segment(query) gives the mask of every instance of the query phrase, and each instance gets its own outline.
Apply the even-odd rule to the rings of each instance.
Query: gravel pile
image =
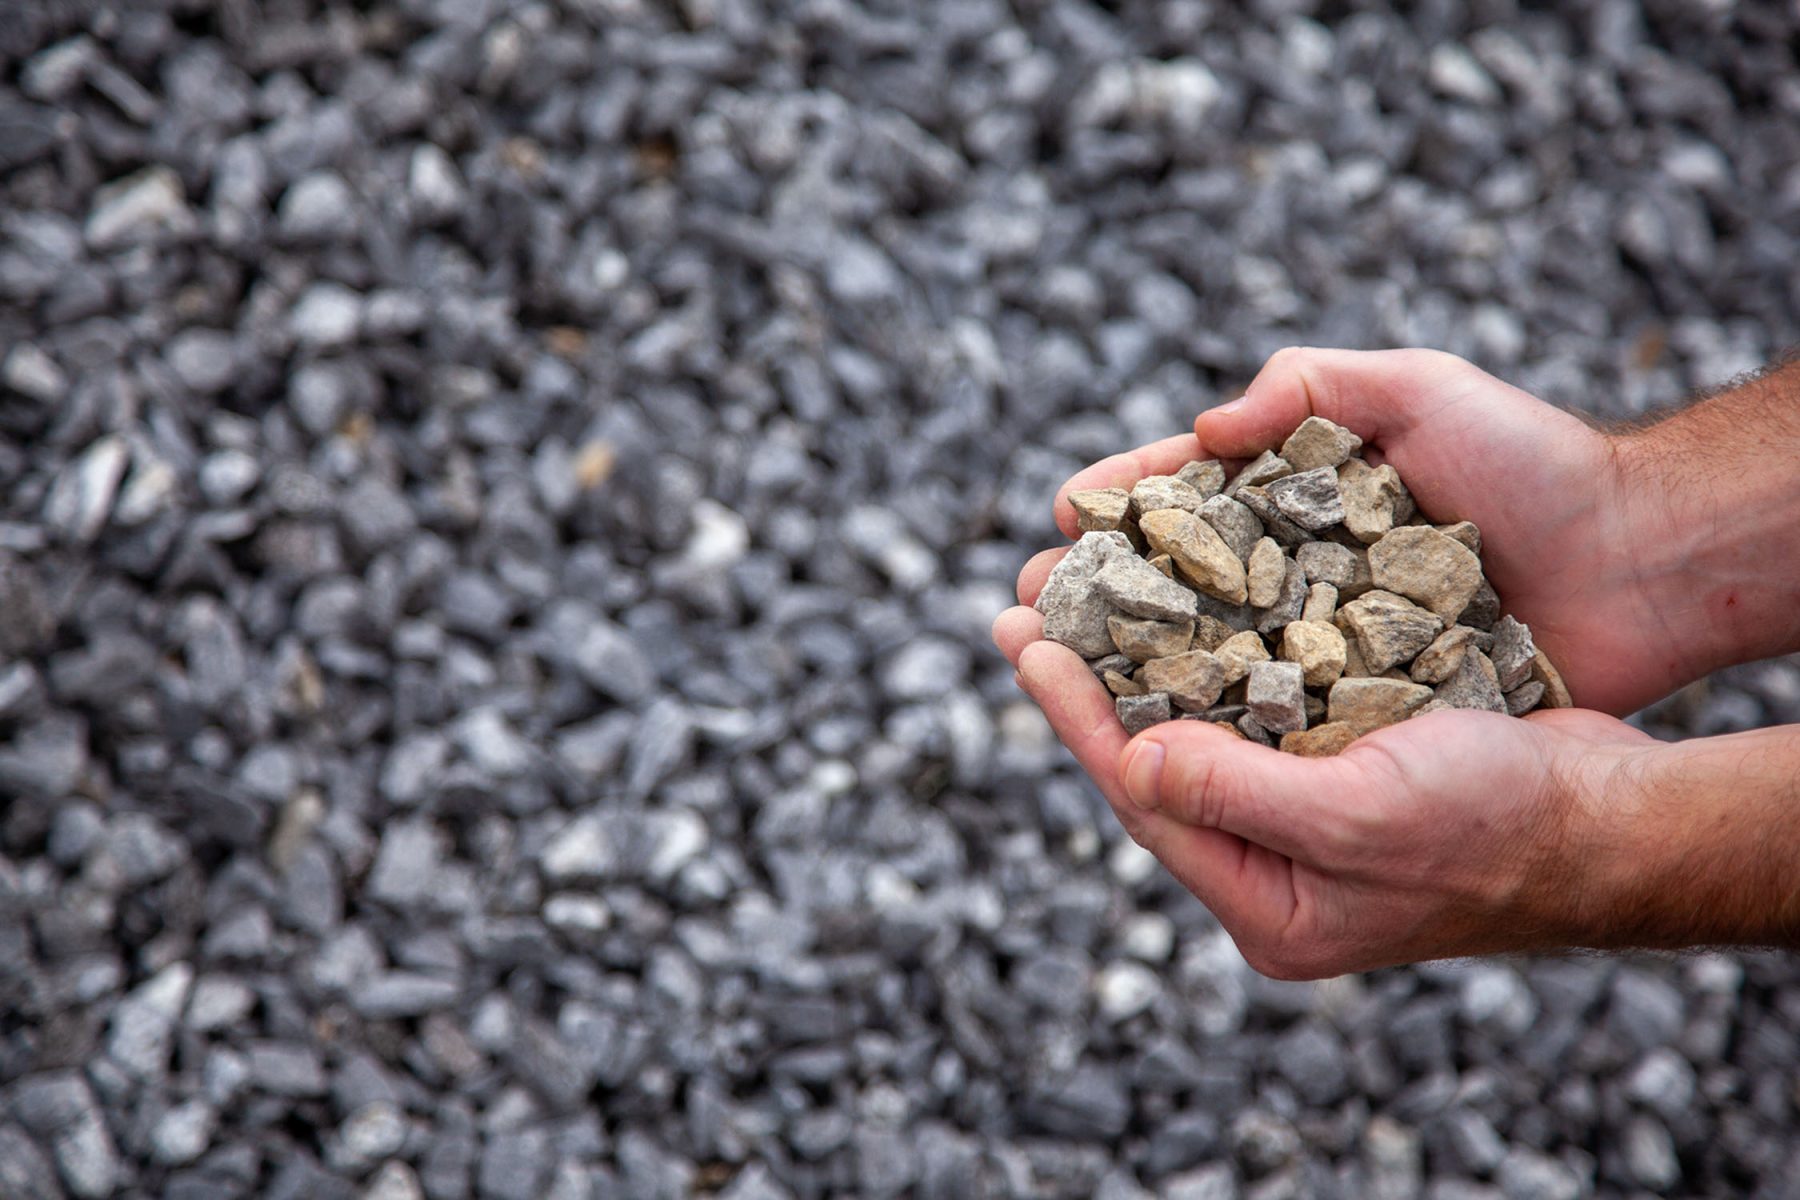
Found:
[[[0,1195],[534,1200],[539,1197],[1505,1197],[1792,1193],[1800,994],[1785,958],[1516,962],[1398,970],[1312,987],[1257,978],[1208,916],[1122,836],[986,643],[1027,549],[1050,543],[1053,488],[1091,458],[1181,429],[1285,343],[1439,345],[1565,404],[1625,416],[1752,366],[1793,337],[1800,304],[1800,100],[1792,21],[1778,4],[1483,3],[1315,14],[1302,2],[778,4],[763,0],[406,0],[384,3],[14,0],[0,25]],[[1694,687],[1645,718],[1659,733],[1712,733],[1800,717],[1800,671],[1775,662]]]

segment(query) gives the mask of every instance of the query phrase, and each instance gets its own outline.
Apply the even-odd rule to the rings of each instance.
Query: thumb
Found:
[[[1371,442],[1405,433],[1445,402],[1468,393],[1470,381],[1490,378],[1467,361],[1439,351],[1416,349],[1365,351],[1291,347],[1273,354],[1238,401],[1199,414],[1194,430],[1209,453],[1243,458],[1277,447],[1307,417],[1316,415],[1335,422]]]
[[[1357,768],[1342,758],[1303,758],[1251,742],[1204,722],[1178,721],[1157,725],[1134,738],[1121,750],[1120,775],[1127,800],[1141,810],[1156,812],[1184,825],[1227,832],[1297,860],[1315,863],[1344,818],[1344,799],[1356,785]]]

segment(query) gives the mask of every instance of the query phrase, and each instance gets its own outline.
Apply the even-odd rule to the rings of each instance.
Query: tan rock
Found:
[[[1455,672],[1436,688],[1431,707],[1462,709],[1495,712],[1506,712],[1506,704],[1493,663],[1479,650],[1471,646],[1465,651]]]
[[[1189,648],[1193,649],[1213,651],[1233,636],[1237,631],[1223,621],[1211,615],[1203,614],[1196,619],[1194,635]]]
[[[1328,582],[1316,582],[1309,587],[1302,611],[1301,620],[1333,623],[1337,607],[1338,597],[1338,589]]]
[[[1214,653],[1227,668],[1227,684],[1235,683],[1246,677],[1253,663],[1270,661],[1271,657],[1262,637],[1254,631],[1244,631],[1233,635],[1218,646]]]
[[[1155,552],[1169,554],[1180,575],[1197,589],[1233,604],[1244,604],[1247,599],[1247,582],[1243,563],[1213,528],[1193,514],[1180,509],[1160,509],[1145,514],[1140,521],[1140,528]]]
[[[1279,658],[1301,664],[1305,685],[1309,687],[1329,686],[1342,676],[1347,659],[1347,645],[1342,633],[1332,624],[1300,620],[1289,624],[1284,628]]]
[[[1404,720],[1432,699],[1432,689],[1409,681],[1377,678],[1341,678],[1330,689],[1327,712],[1328,722],[1346,724],[1360,735]]]
[[[1356,728],[1344,722],[1328,722],[1306,730],[1293,732],[1283,735],[1279,746],[1282,751],[1305,757],[1324,757],[1336,755],[1349,746],[1359,736]]]
[[[1076,513],[1078,528],[1081,532],[1104,532],[1122,529],[1128,515],[1130,494],[1123,488],[1087,489],[1071,492],[1068,498]]]
[[[1378,675],[1401,663],[1410,661],[1433,641],[1443,628],[1443,623],[1432,613],[1401,596],[1377,589],[1341,607],[1335,619],[1340,629],[1355,637],[1366,673]]]
[[[1461,543],[1427,526],[1407,526],[1389,531],[1369,549],[1369,563],[1374,586],[1405,597],[1432,611],[1446,626],[1451,625],[1474,598],[1483,581],[1479,558]]]
[[[1373,468],[1359,458],[1350,458],[1338,467],[1338,480],[1345,513],[1343,525],[1364,544],[1374,543],[1396,525],[1403,509],[1411,510],[1410,498],[1402,505],[1406,492],[1397,472],[1389,465]]]
[[[1541,650],[1537,650],[1532,658],[1531,679],[1544,685],[1545,690],[1540,705],[1545,708],[1570,708],[1574,706],[1570,693],[1559,671]]]
[[[1158,554],[1147,559],[1148,564],[1170,578],[1174,578],[1175,573],[1172,559],[1166,554]]]
[[[1146,691],[1144,687],[1129,677],[1116,670],[1107,670],[1102,675],[1102,682],[1115,697],[1144,695]]]
[[[1171,508],[1197,513],[1205,498],[1193,488],[1175,476],[1148,476],[1138,481],[1129,494],[1131,515],[1140,519],[1147,512]]]
[[[1138,673],[1138,680],[1148,691],[1167,693],[1174,704],[1185,711],[1199,711],[1217,703],[1221,692],[1227,683],[1225,665],[1214,655],[1205,651],[1191,651],[1172,656],[1157,658],[1145,663]]]
[[[1184,652],[1192,642],[1193,621],[1167,622],[1135,618],[1114,614],[1107,619],[1106,627],[1112,642],[1119,652],[1139,663]]]
[[[1439,684],[1450,678],[1460,666],[1466,651],[1477,644],[1482,636],[1479,631],[1463,625],[1455,625],[1443,632],[1414,660],[1409,675],[1413,681],[1425,684]]]
[[[1362,447],[1362,438],[1323,417],[1309,416],[1288,438],[1281,448],[1280,455],[1296,473],[1323,467],[1336,468]]]
[[[1345,632],[1346,646],[1346,663],[1344,671],[1344,677],[1369,677],[1375,673],[1369,671],[1363,659],[1356,637],[1339,624],[1340,632]]]
[[[1263,537],[1257,541],[1249,557],[1247,576],[1248,601],[1252,606],[1265,608],[1275,604],[1279,597],[1286,570],[1286,559],[1279,544],[1273,538]]]
[[[1204,498],[1209,498],[1220,493],[1225,483],[1226,473],[1223,464],[1216,459],[1190,461],[1177,472],[1175,477],[1190,486]]]
[[[1232,722],[1223,720],[1210,722],[1216,726],[1230,733],[1241,740],[1246,740],[1243,732]]]
[[[1465,520],[1453,523],[1434,526],[1438,531],[1459,542],[1479,557],[1482,545],[1480,529],[1471,521]]]

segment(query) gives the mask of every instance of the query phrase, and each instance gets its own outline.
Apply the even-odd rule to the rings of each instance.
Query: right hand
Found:
[[[1639,577],[1639,546],[1667,535],[1631,494],[1620,466],[1616,439],[1449,354],[1427,350],[1357,351],[1291,348],[1272,356],[1238,402],[1202,413],[1194,422],[1198,442],[1209,454],[1242,458],[1275,448],[1310,414],[1330,419],[1364,438],[1364,457],[1395,466],[1424,514],[1437,524],[1469,519],[1482,531],[1482,566],[1507,611],[1530,626],[1536,643],[1560,670],[1577,705],[1616,714],[1632,712],[1704,673],[1683,651],[1688,644]]]

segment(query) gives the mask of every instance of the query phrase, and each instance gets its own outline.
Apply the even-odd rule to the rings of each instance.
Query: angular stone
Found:
[[[1135,696],[1144,694],[1146,689],[1128,676],[1116,670],[1108,670],[1100,677],[1103,683],[1114,697]]]
[[[1243,604],[1248,596],[1243,562],[1211,526],[1193,514],[1179,509],[1163,509],[1148,513],[1139,521],[1142,532],[1156,552],[1169,554],[1181,576],[1198,589],[1232,604]]]
[[[1228,685],[1246,677],[1253,663],[1271,661],[1271,656],[1261,635],[1253,631],[1245,631],[1234,635],[1220,644],[1214,653],[1225,667]]]
[[[1094,575],[1116,556],[1133,556],[1130,540],[1122,532],[1086,532],[1054,567],[1034,605],[1044,617],[1044,637],[1069,647],[1086,659],[1111,654],[1115,649],[1107,628],[1107,620],[1114,610],[1094,586]]]
[[[1485,654],[1471,646],[1466,649],[1455,672],[1435,690],[1432,708],[1467,709],[1494,712],[1506,712],[1506,703],[1492,663]]]
[[[1309,583],[1327,583],[1336,588],[1339,599],[1350,600],[1363,595],[1374,586],[1366,552],[1362,552],[1331,542],[1317,541],[1297,547],[1294,557],[1304,571]]]
[[[1198,513],[1213,528],[1240,559],[1247,562],[1264,531],[1262,523],[1252,511],[1236,499],[1221,495],[1210,498],[1203,503]]]
[[[1228,682],[1226,665],[1212,653],[1205,651],[1191,651],[1177,655],[1150,660],[1140,669],[1137,679],[1149,693],[1167,693],[1170,700],[1184,711],[1196,712],[1214,705]]]
[[[1198,598],[1198,610],[1201,617],[1209,617],[1223,624],[1233,631],[1241,631],[1255,628],[1258,615],[1246,604],[1231,604],[1201,592]]]
[[[1246,702],[1250,716],[1265,730],[1273,734],[1282,734],[1304,729],[1306,725],[1303,669],[1298,663],[1269,661],[1254,663],[1249,670]]]
[[[1454,523],[1435,526],[1437,531],[1457,541],[1479,557],[1482,544],[1479,528],[1472,521],[1465,520]]]
[[[1309,531],[1318,531],[1341,522],[1345,515],[1335,470],[1325,467],[1286,476],[1267,485],[1266,491],[1282,513],[1296,524]]]
[[[1505,707],[1510,716],[1520,717],[1535,708],[1546,693],[1546,686],[1534,679],[1529,680],[1518,688],[1505,694]]]
[[[1136,668],[1136,662],[1122,653],[1114,653],[1088,661],[1088,665],[1096,678],[1103,678],[1108,670],[1128,674]]]
[[[1482,633],[1467,626],[1457,625],[1448,628],[1416,657],[1409,672],[1410,677],[1416,682],[1435,685],[1448,680],[1460,666],[1466,651],[1477,643]]]
[[[1506,692],[1512,690],[1531,677],[1533,659],[1537,651],[1528,627],[1508,614],[1500,618],[1493,629],[1494,641],[1491,656],[1501,689]]]
[[[1280,659],[1301,664],[1305,684],[1310,687],[1325,687],[1333,683],[1342,675],[1346,662],[1346,642],[1341,632],[1331,624],[1301,620],[1290,623],[1284,628],[1280,652]]]
[[[1170,699],[1166,694],[1148,694],[1140,696],[1120,697],[1114,702],[1117,714],[1129,735],[1135,735],[1152,726],[1172,719]]]
[[[1350,431],[1322,417],[1310,416],[1285,440],[1279,455],[1288,463],[1294,472],[1301,473],[1323,467],[1336,468],[1362,447],[1362,439]]]
[[[1211,615],[1203,614],[1196,618],[1193,638],[1189,649],[1215,650],[1234,636],[1237,631],[1231,626]]]
[[[1366,670],[1377,675],[1401,663],[1410,661],[1430,644],[1443,628],[1443,622],[1434,614],[1393,593],[1378,588],[1339,608],[1336,621],[1340,628],[1355,638]]]
[[[1329,722],[1346,724],[1361,734],[1404,720],[1432,699],[1432,689],[1409,681],[1380,678],[1341,678],[1331,688],[1328,700],[1327,717]]]
[[[1275,744],[1275,740],[1267,730],[1257,722],[1254,716],[1247,712],[1237,719],[1235,726],[1245,739],[1272,748]]]
[[[1299,565],[1292,560],[1286,560],[1283,582],[1275,603],[1267,608],[1257,622],[1256,628],[1259,633],[1271,634],[1287,624],[1300,618],[1307,594],[1305,575]]]
[[[1175,574],[1172,558],[1167,554],[1156,554],[1146,560],[1149,565],[1167,577],[1173,579]]]
[[[1104,532],[1120,530],[1128,517],[1130,494],[1124,488],[1081,489],[1070,493],[1068,498],[1076,514],[1078,532]]]
[[[1284,515],[1265,489],[1258,487],[1246,487],[1236,494],[1235,499],[1252,513],[1260,523],[1264,533],[1273,538],[1284,547],[1291,550],[1314,540],[1313,535]]]
[[[1193,622],[1163,622],[1115,615],[1108,618],[1109,649],[1115,648],[1136,664],[1185,652],[1192,644]]]
[[[1191,714],[1191,718],[1213,722],[1234,723],[1247,712],[1247,708],[1241,704],[1220,704],[1212,707],[1200,713]]]
[[[1218,459],[1192,460],[1177,471],[1175,477],[1190,486],[1204,498],[1209,498],[1220,493],[1225,483],[1226,473],[1223,465]]]
[[[1135,555],[1113,557],[1094,577],[1094,587],[1103,598],[1114,607],[1132,616],[1170,622],[1191,621],[1197,613],[1196,595],[1193,591],[1163,574]]]
[[[1291,474],[1294,468],[1272,450],[1266,450],[1242,469],[1225,488],[1223,495],[1232,496],[1245,487],[1260,487]]]
[[[1344,527],[1361,542],[1371,545],[1394,527],[1400,514],[1401,500],[1407,494],[1398,474],[1390,464],[1373,469],[1361,459],[1351,457],[1338,468],[1339,486],[1345,512]]]
[[[1466,546],[1428,526],[1407,526],[1392,530],[1369,549],[1370,572],[1376,587],[1407,597],[1436,614],[1446,626],[1453,624],[1477,593],[1483,581],[1479,559]]]
[[[1279,747],[1282,751],[1304,757],[1326,757],[1336,755],[1346,748],[1359,736],[1354,726],[1342,722],[1327,722],[1310,729],[1292,732],[1282,736]]]
[[[1141,518],[1145,513],[1165,509],[1177,509],[1197,514],[1205,498],[1194,489],[1174,476],[1148,476],[1138,482],[1130,491],[1130,509],[1133,516]]]
[[[1336,614],[1339,590],[1329,582],[1315,582],[1309,586],[1301,617],[1302,621],[1313,621],[1332,623]]]
[[[1258,540],[1248,558],[1247,577],[1248,602],[1254,607],[1267,608],[1276,603],[1286,574],[1287,560],[1279,544],[1272,538],[1264,537]]]
[[[1483,631],[1490,631],[1500,616],[1500,606],[1498,596],[1484,577],[1474,597],[1458,618],[1458,622]]]
[[[1533,654],[1531,679],[1544,685],[1545,690],[1542,700],[1542,708],[1570,708],[1574,706],[1572,698],[1559,672],[1541,650]]]
[[[1334,623],[1338,624],[1341,631],[1346,632],[1346,662],[1344,677],[1368,677],[1376,674],[1368,669],[1361,655],[1359,643],[1356,637],[1345,629],[1344,625],[1334,619]]]

